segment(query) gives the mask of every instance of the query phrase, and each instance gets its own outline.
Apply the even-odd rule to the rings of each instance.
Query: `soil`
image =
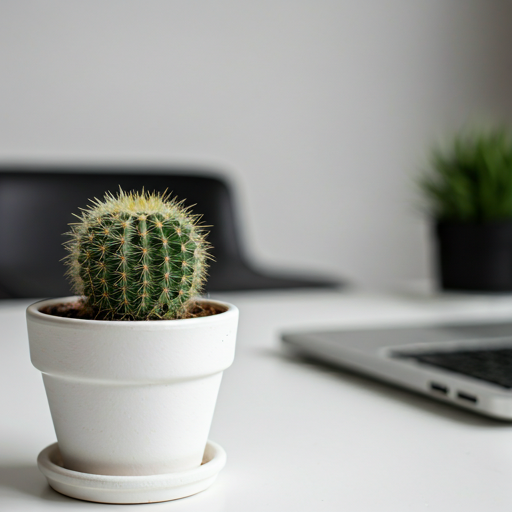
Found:
[[[54,316],[91,320],[103,320],[107,319],[103,315],[96,313],[90,309],[84,308],[82,301],[74,301],[76,302],[63,303],[42,307],[39,311],[46,314]],[[187,315],[183,318],[193,318],[210,316],[225,312],[226,308],[208,303],[195,303],[190,308]],[[115,320],[131,321],[131,318],[114,319]]]
[[[93,319],[90,311],[82,309],[82,303],[78,301],[76,302],[62,303],[44,307],[39,310],[41,312],[49,315],[70,318]]]

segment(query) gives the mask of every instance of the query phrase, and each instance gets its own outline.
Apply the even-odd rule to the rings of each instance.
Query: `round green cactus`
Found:
[[[164,195],[145,193],[126,193],[121,190],[117,196],[107,193],[103,201],[94,200],[92,206],[83,210],[78,222],[71,225],[70,240],[66,245],[69,252],[66,261],[74,292],[84,297],[84,307],[91,310],[97,318],[138,320],[157,319],[175,319],[187,316],[190,299],[200,294],[206,278],[208,247],[203,229],[197,224],[198,216],[192,214],[179,202]]]

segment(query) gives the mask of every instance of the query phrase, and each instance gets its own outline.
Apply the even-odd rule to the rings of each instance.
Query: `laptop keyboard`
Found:
[[[478,379],[501,386],[508,389],[512,389],[512,348],[497,348],[495,349],[474,350],[447,352],[437,351],[437,352],[407,353],[396,352],[394,355],[398,357],[412,359],[422,363],[441,368]]]

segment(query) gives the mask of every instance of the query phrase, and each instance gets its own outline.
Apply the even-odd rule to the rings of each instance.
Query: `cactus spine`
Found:
[[[186,317],[189,300],[200,293],[206,278],[207,243],[204,232],[197,224],[198,216],[192,215],[182,204],[164,195],[145,193],[126,193],[121,190],[117,196],[107,193],[103,201],[97,200],[77,218],[81,221],[71,225],[70,238],[66,245],[69,252],[66,261],[74,292],[84,297],[84,304],[97,318],[138,320],[157,319],[173,319]]]

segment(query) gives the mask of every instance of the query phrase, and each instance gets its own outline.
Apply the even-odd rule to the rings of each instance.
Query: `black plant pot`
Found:
[[[438,269],[441,287],[447,290],[498,292],[512,291],[512,220],[483,223],[437,222],[436,231],[438,243]]]

